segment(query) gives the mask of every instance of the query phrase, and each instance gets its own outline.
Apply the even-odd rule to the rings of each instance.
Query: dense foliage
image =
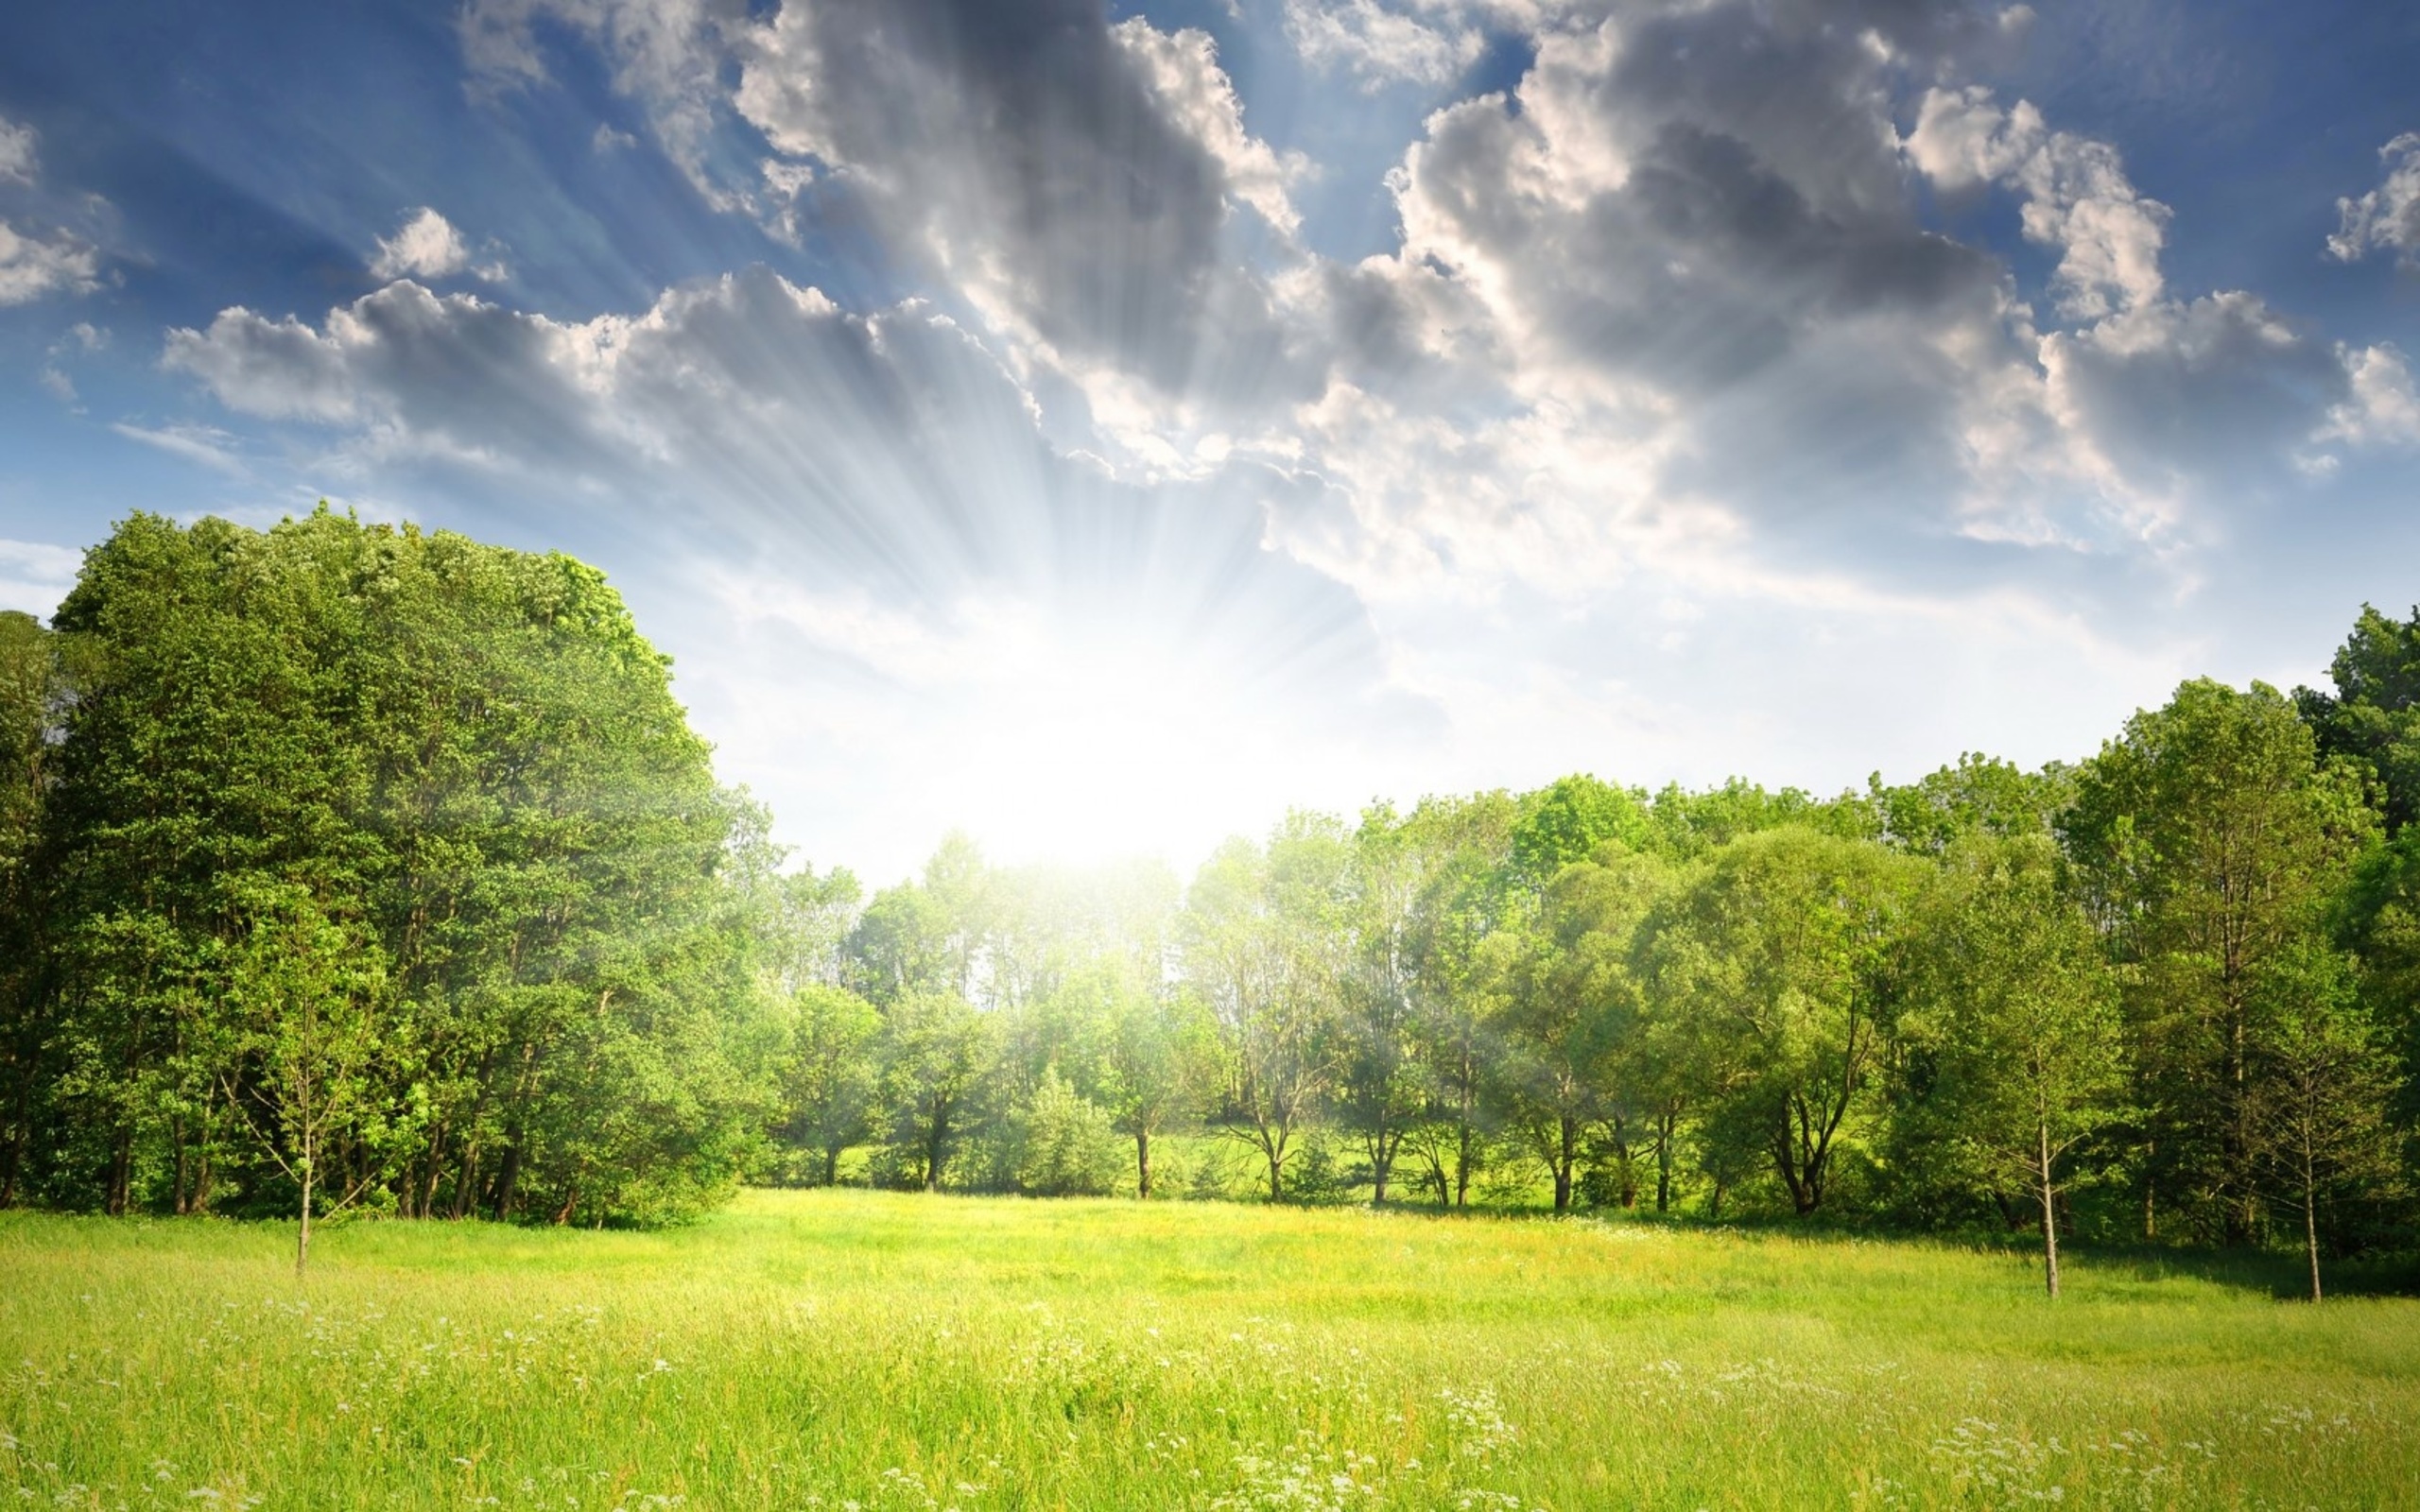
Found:
[[[2053,1291],[2059,1237],[2296,1246],[2321,1258],[2409,1242],[2420,1011],[2420,629],[2364,611],[2328,694],[2189,681],[2081,764],[2031,772],[1977,755],[1913,783],[1823,799],[1746,784],[1650,793],[1584,778],[1338,816],[1304,814],[1215,852],[1186,887],[1162,866],[999,868],[953,837],[916,880],[863,898],[846,871],[785,870],[759,812],[717,786],[652,652],[598,576],[576,563],[321,514],[263,533],[136,516],[95,552],[53,627],[0,622],[0,882],[6,1106],[0,1200],[186,1212],[372,1205],[402,1214],[652,1221],[697,1210],[738,1179],[998,1191],[1588,1205],[1923,1227],[1996,1224],[2037,1233]]]
[[[9,626],[9,959],[0,1197],[128,1210],[243,1212],[369,1203],[405,1214],[653,1218],[691,1210],[727,1191],[763,1119],[749,1038],[747,937],[719,877],[746,811],[713,784],[707,752],[670,696],[667,669],[596,573],[574,561],[362,524],[323,511],[259,534],[211,519],[188,528],[137,514],[93,553],[48,636],[23,620]]]

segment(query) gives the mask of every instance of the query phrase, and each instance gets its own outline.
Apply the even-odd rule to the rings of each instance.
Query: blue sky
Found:
[[[959,825],[1008,858],[1157,852],[1181,863],[1284,810],[1540,781],[1575,768],[1648,785],[1740,775],[1827,790],[1991,749],[2029,763],[2081,754],[2184,676],[2315,679],[2359,604],[2420,601],[2420,409],[2408,359],[2420,340],[2420,13],[2384,5],[1922,5],[1913,0],[447,0],[446,4],[13,7],[0,31],[0,605],[46,612],[87,545],[132,507],[266,523],[317,500],[582,556],[609,571],[675,664],[696,721],[806,855],[894,876]]]

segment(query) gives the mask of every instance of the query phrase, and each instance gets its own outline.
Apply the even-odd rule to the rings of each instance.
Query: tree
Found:
[[[1511,1093],[1516,1118],[1554,1172],[1559,1211],[1567,1197],[1581,1130],[1593,1120],[1601,1136],[1593,1142],[1610,1160],[1616,1179],[1613,1199],[1627,1207],[1636,1200],[1635,1159],[1642,1133],[1656,1162],[1658,1211],[1669,1204],[1671,1151],[1684,1095],[1665,1065],[1638,962],[1639,931],[1670,883],[1669,871],[1660,860],[1616,844],[1601,846],[1591,860],[1567,867],[1552,881],[1544,902],[1545,970],[1531,994],[1516,998],[1505,1022]]]
[[[1339,1058],[1332,1016],[1343,962],[1332,927],[1341,907],[1349,863],[1347,842],[1335,822],[1297,814],[1281,826],[1265,851],[1244,840],[1229,841],[1204,864],[1187,899],[1185,957],[1188,980],[1216,1026],[1220,1048],[1222,1111],[1230,1128],[1256,1149],[1264,1160],[1270,1201],[1284,1200],[1286,1165],[1336,1075]]]
[[[994,1024],[962,999],[948,993],[918,991],[897,998],[884,1010],[878,1087],[884,1124],[894,1167],[911,1184],[927,1191],[940,1191],[950,1161],[975,1125],[995,1054]]]
[[[1215,1074],[1209,1027],[1187,1010],[1188,999],[1162,985],[1146,984],[1127,959],[1115,956],[1097,966],[1085,985],[1097,995],[1097,1041],[1091,1060],[1091,1081],[1115,1127],[1133,1142],[1137,1197],[1148,1199],[1152,1192],[1151,1143],[1165,1128],[1195,1113]]]
[[[874,1007],[842,987],[811,981],[796,989],[790,997],[790,1048],[783,1079],[784,1140],[794,1147],[809,1150],[819,1159],[821,1184],[837,1183],[839,1156],[869,1132],[869,1116],[877,1089],[873,1053],[882,1023]]]
[[[2298,687],[2293,701],[2313,733],[2320,754],[2358,761],[2377,782],[2388,833],[2398,833],[2420,816],[2420,607],[2404,622],[2393,621],[2365,603],[2349,636],[2331,662],[2332,695]]]
[[[1861,1106],[1881,1049],[1894,953],[1912,878],[1909,862],[1872,843],[1842,839],[1798,825],[1744,835],[1714,852],[1703,870],[1659,909],[1646,926],[1645,966],[1654,989],[1690,1021],[1688,1033],[1718,1119],[1761,1141],[1797,1214],[1814,1213],[1825,1200],[1842,1131]]]
[[[2185,682],[2164,709],[2140,713],[2083,769],[2063,831],[2091,910],[2128,975],[2129,1030],[2137,1046],[2135,1100],[2143,1110],[2141,1188],[2146,1238],[2157,1233],[2156,1200],[2164,1193],[2219,1239],[2240,1244],[2256,1236],[2260,1206],[2252,1173],[2253,995],[2269,965],[2317,938],[2376,828],[2357,774],[2340,761],[2320,762],[2312,734],[2276,690],[2256,682],[2242,692],[2205,679]]]
[[[2048,1295],[2059,1296],[2059,1197],[2071,1153],[2125,1115],[2126,1064],[2116,988],[2087,918],[2061,887],[2057,854],[2047,836],[2008,840],[1971,838],[1956,846],[1915,920],[1911,1000],[1898,1025],[1901,1036],[1927,1053],[1925,1129],[1932,1138],[1973,1153],[1985,1178],[2030,1188],[2038,1207]]]
[[[1419,988],[1414,936],[1420,901],[1437,859],[1429,827],[1403,822],[1389,806],[1367,810],[1353,835],[1347,923],[1350,936],[1338,1005],[1340,1055],[1335,1101],[1338,1116],[1359,1143],[1371,1167],[1373,1205],[1386,1204],[1396,1158],[1429,1099],[1419,1054]]]
[[[303,888],[288,886],[252,888],[240,904],[253,920],[229,977],[229,999],[241,1038],[223,1085],[226,1095],[263,1150],[299,1188],[296,1272],[306,1270],[316,1200],[323,1182],[337,1193],[327,1210],[332,1213],[348,1207],[388,1174],[377,1060],[393,1051],[382,1035],[381,1001],[388,985],[375,946],[328,917]],[[359,1156],[337,1177],[332,1158],[350,1151]]]
[[[1429,858],[1408,939],[1413,969],[1417,1008],[1412,1029],[1418,1084],[1426,1102],[1422,1116],[1409,1127],[1404,1142],[1420,1159],[1443,1206],[1463,1207],[1488,1150],[1491,1114],[1487,1095],[1495,1062],[1493,971],[1488,939],[1514,914],[1516,886],[1511,854],[1512,831],[1518,817],[1515,800],[1500,791],[1463,799],[1426,799],[1405,822]]]
[[[2402,1137],[2390,1113],[2397,1080],[2394,1060],[2360,1002],[2352,963],[2336,951],[2313,943],[2270,962],[2256,994],[2253,1057],[2261,1074],[2254,1080],[2248,1108],[2256,1162],[2268,1195],[2291,1213],[2301,1231],[2312,1302],[2323,1299],[2320,1209],[2341,1198],[2382,1197],[2397,1190],[2402,1175],[2397,1147]]]
[[[37,850],[54,770],[53,754],[70,693],[62,645],[30,615],[0,610],[0,1209],[18,1201],[42,1109],[43,1083],[52,1075],[47,1050],[50,1028],[43,977],[49,953],[42,934],[42,869]]]

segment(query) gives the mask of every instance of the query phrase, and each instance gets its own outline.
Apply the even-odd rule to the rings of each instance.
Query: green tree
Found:
[[[2293,702],[2310,728],[2322,755],[2357,761],[2373,775],[2378,786],[2388,833],[2398,833],[2420,816],[2420,607],[2408,621],[2395,622],[2365,604],[2330,666],[2333,695],[2298,687]]]
[[[227,986],[239,1057],[227,1073],[223,1090],[246,1128],[298,1189],[297,1276],[306,1271],[316,1201],[325,1201],[331,1213],[344,1210],[389,1174],[383,1115],[387,1099],[375,1073],[380,1060],[397,1050],[381,1031],[387,981],[375,946],[331,919],[302,888],[252,888],[238,905],[251,917],[251,929],[237,949]]]
[[[950,1163],[978,1122],[996,1055],[994,1026],[989,1019],[955,994],[923,991],[902,995],[884,1007],[878,1096],[892,1167],[907,1183],[929,1191],[941,1190]]]
[[[2394,1059],[2360,1001],[2352,962],[2339,953],[2315,943],[2298,948],[2269,963],[2256,996],[2253,1056],[2258,1072],[2247,1099],[2256,1166],[2264,1194],[2290,1214],[2301,1233],[2311,1301],[2323,1299],[2321,1211],[2339,1202],[2396,1195],[2403,1177],[2398,1148],[2405,1134],[2391,1114],[2397,1082]]]
[[[1115,955],[1098,963],[1081,984],[1094,995],[1096,1041],[1090,1060],[1094,1094],[1109,1113],[1113,1126],[1133,1142],[1137,1197],[1148,1199],[1152,1194],[1152,1141],[1167,1129],[1194,1117],[1217,1078],[1214,1034],[1184,994],[1146,981],[1129,958]]]
[[[1282,824],[1266,850],[1242,840],[1229,841],[1203,865],[1187,897],[1184,954],[1188,980],[1216,1027],[1220,1052],[1220,1108],[1230,1129],[1255,1148],[1265,1164],[1270,1201],[1284,1200],[1286,1166],[1334,1082],[1340,1057],[1334,1019],[1344,954],[1337,932],[1349,877],[1350,847],[1339,825],[1322,817],[1296,815]]]
[[[790,1044],[782,1085],[785,1118],[781,1135],[786,1143],[814,1154],[821,1185],[836,1184],[841,1153],[868,1135],[878,1076],[874,1052],[882,1023],[873,1006],[842,987],[810,981],[795,989],[790,998]]]
[[[2253,1180],[2254,995],[2270,965],[2316,940],[2376,829],[2356,772],[2340,762],[2320,762],[2313,737],[2286,698],[2263,683],[2242,692],[2205,679],[2185,682],[2164,709],[2139,713],[2082,771],[2064,832],[2092,910],[2128,976],[2127,1002],[2143,1117],[2140,1175],[2145,1237],[2157,1233],[2157,1203],[2164,1194],[2217,1238],[2243,1243],[2256,1235],[2260,1207]]]
[[[2061,885],[2057,853],[2046,835],[2006,840],[1973,838],[1958,843],[1916,919],[1910,1002],[1896,1027],[1926,1060],[1925,1140],[1966,1154],[1986,1181],[2030,1190],[2038,1208],[2048,1294],[2059,1296],[2059,1200],[2072,1153],[2124,1116],[2127,1083],[2124,1040],[2115,984],[2089,921]]]
[[[1725,1140],[1742,1135],[1762,1144],[1797,1213],[1813,1213],[1824,1203],[1843,1133],[1862,1108],[1883,1045],[1895,951],[1913,877],[1909,862],[1872,843],[1843,839],[1798,825],[1750,833],[1714,851],[1704,868],[1648,922],[1643,962],[1656,991],[1686,1018],[1691,1047]]]

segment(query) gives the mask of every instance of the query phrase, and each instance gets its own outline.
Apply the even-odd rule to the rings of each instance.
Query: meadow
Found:
[[[0,1495],[31,1506],[929,1509],[1181,1507],[1202,1509],[2066,1506],[2335,1508],[2420,1505],[2420,1301],[2393,1297],[2282,1301],[2259,1267],[2226,1271],[2182,1257],[2078,1254],[2055,1305],[2022,1252],[1633,1223],[1173,1203],[987,1199],[840,1191],[754,1193],[694,1228],[644,1233],[370,1221],[323,1229],[307,1280],[292,1275],[289,1229],[268,1225],[0,1214]]]

